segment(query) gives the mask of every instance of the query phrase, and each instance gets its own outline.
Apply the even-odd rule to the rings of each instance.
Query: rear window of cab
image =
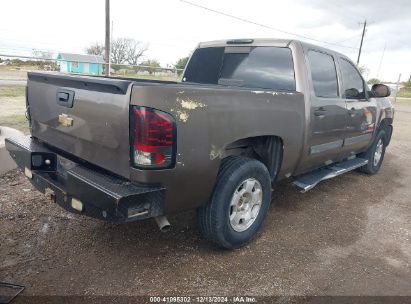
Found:
[[[188,65],[183,78],[183,82],[189,82],[207,84],[218,84],[222,85],[275,90],[295,91],[296,87],[295,83],[294,68],[291,51],[289,48],[275,47],[265,47],[261,46],[255,47],[239,46],[233,47],[221,47],[199,48],[194,52]]]

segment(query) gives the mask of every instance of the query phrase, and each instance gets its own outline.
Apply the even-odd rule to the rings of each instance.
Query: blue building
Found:
[[[75,54],[65,53],[61,53],[57,55],[57,60],[60,66],[60,72],[64,72],[79,73],[95,75],[103,75],[103,67],[104,61],[102,56],[92,55]]]

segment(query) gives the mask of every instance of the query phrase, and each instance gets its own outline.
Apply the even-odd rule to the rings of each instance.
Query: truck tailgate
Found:
[[[28,85],[27,95],[29,106],[29,111],[32,128],[32,135],[53,147],[122,176],[128,178],[129,174],[129,108],[131,85],[132,81],[118,79],[49,73],[28,73]]]

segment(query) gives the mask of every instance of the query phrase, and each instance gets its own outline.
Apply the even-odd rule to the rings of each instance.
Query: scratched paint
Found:
[[[211,147],[210,156],[210,160],[213,160],[218,158],[222,159],[224,157],[224,153],[223,149],[216,147],[218,146],[212,145]]]
[[[190,116],[190,112],[197,109],[207,107],[205,106],[207,105],[200,100],[188,98],[183,98],[177,97],[176,100],[177,102],[174,108],[171,109],[171,112],[175,113],[177,119],[182,122],[185,123],[187,122]],[[177,92],[180,94],[184,93],[184,91],[180,91],[182,92]]]
[[[180,121],[184,122],[184,123],[188,121],[189,116],[188,112],[183,111],[179,110],[176,111],[177,117],[178,117]]]
[[[179,100],[179,98],[177,98],[177,101],[182,103],[181,104],[182,108],[188,109],[190,110],[194,110],[194,109],[206,107],[206,105],[205,104],[195,100],[190,99],[184,100]]]
[[[291,92],[279,92],[263,91],[251,91],[252,93],[257,94],[270,94],[274,96],[283,95],[292,95],[295,93]]]

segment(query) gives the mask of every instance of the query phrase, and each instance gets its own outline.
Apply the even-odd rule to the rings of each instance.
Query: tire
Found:
[[[384,157],[387,143],[387,136],[385,130],[380,130],[377,135],[373,143],[369,149],[364,153],[360,154],[360,158],[361,157],[368,160],[368,164],[359,168],[360,171],[369,174],[375,174],[379,171],[381,166],[383,162]]]
[[[197,217],[200,230],[202,234],[205,238],[214,242],[219,246],[226,249],[232,249],[240,247],[246,244],[255,236],[262,224],[267,214],[271,200],[271,180],[269,172],[264,164],[257,160],[245,157],[230,157],[223,160],[211,198],[207,204],[197,209]]]

